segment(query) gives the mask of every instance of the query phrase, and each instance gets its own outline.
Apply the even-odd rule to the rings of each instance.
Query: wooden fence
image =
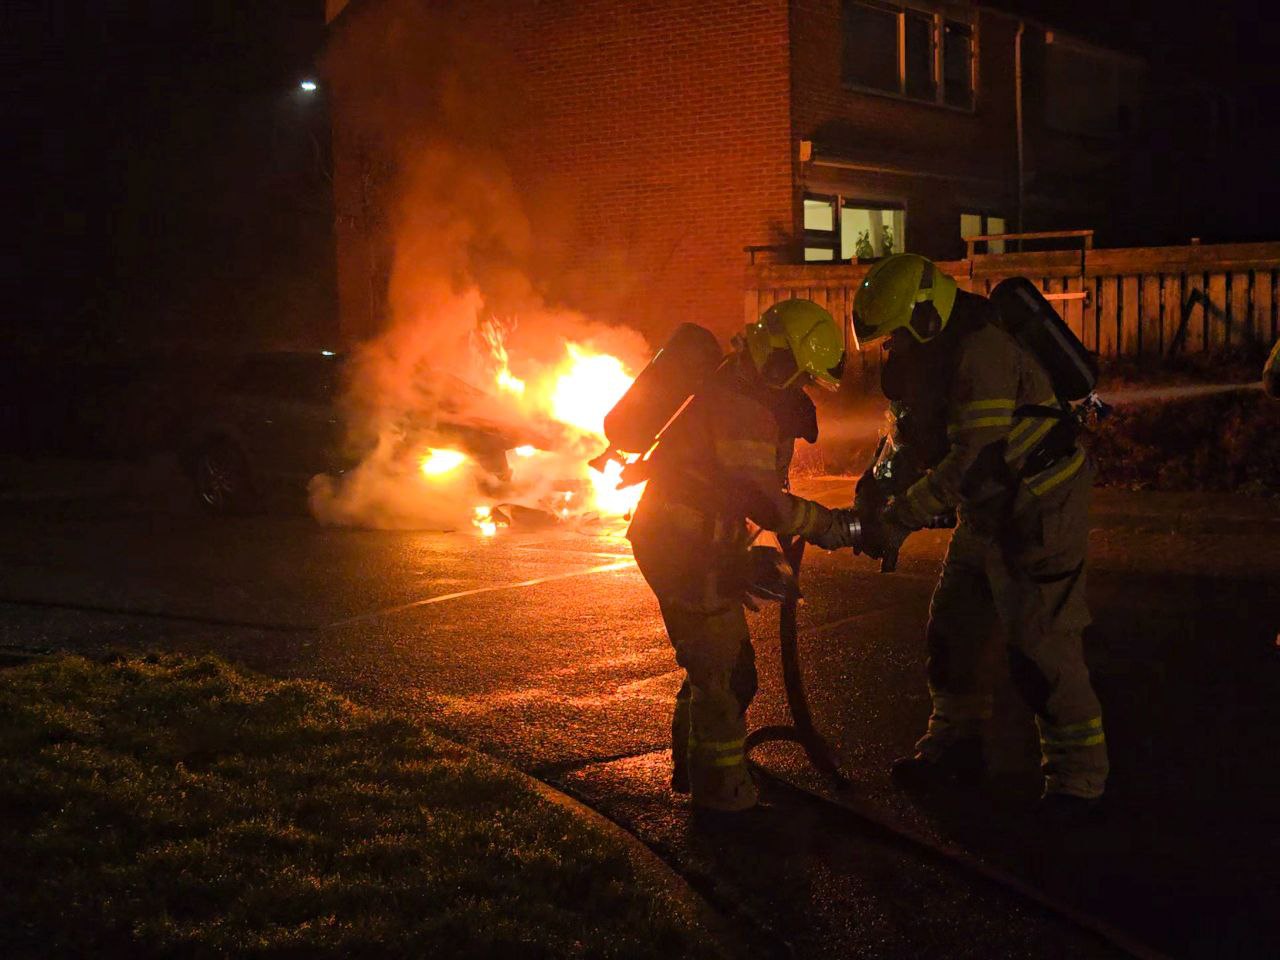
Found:
[[[1280,335],[1277,313],[1280,243],[1114,249],[1091,249],[979,255],[938,265],[957,279],[962,288],[986,295],[997,282],[1009,276],[1026,276],[1054,301],[1064,319],[1088,348],[1105,357],[1170,356],[1178,353],[1212,351],[1254,343],[1269,345]],[[856,287],[870,267],[866,265],[752,264],[746,271],[745,317],[749,323],[772,303],[791,297],[805,297],[823,304],[838,317],[849,317]],[[879,350],[868,349],[860,355],[865,383],[878,383]]]

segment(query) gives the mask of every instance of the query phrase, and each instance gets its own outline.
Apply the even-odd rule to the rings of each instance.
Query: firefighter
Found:
[[[1264,366],[1262,377],[1263,386],[1266,393],[1274,399],[1280,399],[1280,340],[1277,340]]]
[[[826,310],[811,301],[795,299],[773,305],[734,342],[735,349],[666,429],[649,460],[648,483],[628,531],[637,565],[658,599],[666,630],[686,679],[678,695],[672,720],[673,790],[690,793],[694,807],[736,812],[755,806],[758,795],[745,763],[745,712],[756,691],[755,661],[743,608],[747,583],[748,519],[782,536],[815,537],[827,530],[834,516],[826,507],[788,493],[788,470],[796,437],[817,440],[816,410],[802,388],[812,383],[833,390],[839,386],[845,355],[845,331]]]
[[[1041,810],[1052,817],[1075,818],[1087,814],[1102,795],[1109,768],[1101,712],[1082,654],[1082,633],[1090,620],[1085,598],[1085,565],[1093,468],[1076,441],[1075,421],[1057,397],[1043,365],[999,326],[995,308],[987,299],[958,289],[955,280],[920,255],[900,254],[875,264],[858,289],[854,306],[854,331],[860,345],[889,336],[881,383],[898,410],[910,412],[913,443],[930,452],[925,473],[883,508],[867,542],[872,556],[895,555],[903,540],[933,517],[958,507],[958,520],[931,603],[926,637],[932,713],[913,754],[895,762],[892,773],[899,783],[920,786],[978,779],[984,772],[982,729],[993,707],[985,669],[994,622],[1003,624],[1012,677],[1038,724],[1044,782]]]

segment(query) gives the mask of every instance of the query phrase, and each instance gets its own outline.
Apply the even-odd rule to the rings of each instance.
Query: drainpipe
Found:
[[[1024,144],[1023,91],[1023,39],[1025,31],[1025,21],[1019,20],[1015,38],[1015,106],[1017,162],[1017,233],[1024,233],[1024,193],[1025,177]],[[1022,244],[1020,240],[1017,245],[1020,252]]]

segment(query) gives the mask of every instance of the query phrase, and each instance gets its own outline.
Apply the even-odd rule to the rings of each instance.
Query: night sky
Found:
[[[19,349],[48,346],[90,354],[128,350],[132,344],[238,343],[254,329],[282,345],[332,324],[332,248],[324,103],[297,90],[323,41],[323,3],[317,0],[204,4],[99,0],[93,4],[31,3],[5,5],[22,62],[19,91],[10,106],[21,128],[17,205],[22,238],[17,269],[25,314],[5,322],[5,341]]]
[[[7,100],[11,130],[19,130],[17,175],[9,180],[20,241],[6,264],[18,291],[0,331],[0,345],[13,352],[53,348],[91,354],[173,342],[311,346],[333,329],[331,224],[323,94],[307,98],[297,90],[324,41],[322,0],[198,4],[102,0],[89,5],[16,1],[5,5],[5,35],[17,81]],[[1174,163],[1160,161],[1176,149],[1176,139],[1150,141],[1154,188],[1181,195],[1150,243],[1198,234],[1208,239],[1272,239],[1280,208],[1269,187],[1277,161],[1277,32],[1264,20],[1262,0],[1237,0],[1201,7],[1197,18],[1176,15],[1177,5],[1146,0],[1133,3],[997,0],[992,6],[1017,11],[1149,58],[1156,78],[1195,76],[1219,85],[1235,106],[1230,142],[1221,144],[1213,175],[1196,178],[1198,193]],[[1197,136],[1198,117],[1190,110],[1180,136]]]

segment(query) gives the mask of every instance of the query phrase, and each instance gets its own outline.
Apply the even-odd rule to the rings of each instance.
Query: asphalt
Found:
[[[1280,764],[1273,744],[1280,719],[1280,505],[1241,497],[1099,492],[1091,548],[1089,661],[1105,710],[1114,771],[1104,818],[1069,835],[1048,831],[1029,813],[1037,782],[1032,720],[1002,679],[992,731],[994,774],[986,788],[943,797],[904,794],[888,783],[886,765],[918,736],[928,712],[921,639],[927,603],[948,534],[930,531],[909,539],[898,573],[882,576],[864,558],[808,551],[800,642],[814,714],[837,748],[853,787],[835,791],[788,745],[757,750],[766,804],[743,821],[707,822],[666,790],[665,740],[670,702],[680,680],[653,603],[617,529],[506,530],[490,541],[467,534],[322,529],[301,515],[211,519],[128,480],[90,493],[51,484],[45,497],[14,484],[0,492],[0,645],[97,653],[115,649],[209,650],[274,675],[323,678],[359,700],[402,712],[568,791],[640,837],[744,930],[759,955],[848,956],[1103,957],[1148,952],[1191,957],[1280,955],[1280,815]],[[786,720],[778,669],[776,608],[752,616],[763,680],[752,724]],[[805,489],[831,503],[848,502],[848,480],[810,480]]]

